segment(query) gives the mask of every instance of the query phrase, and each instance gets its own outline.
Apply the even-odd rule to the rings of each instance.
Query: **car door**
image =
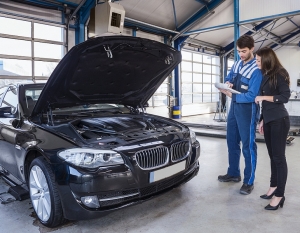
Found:
[[[11,84],[5,91],[2,95],[0,101],[0,161],[0,165],[4,174],[9,177],[12,175],[19,180],[23,180],[23,176],[19,170],[22,170],[21,166],[23,166],[23,158],[24,151],[20,146],[16,144],[16,140],[19,130],[13,127],[12,123],[14,119],[18,118],[19,113],[18,108],[18,102],[17,87]]]

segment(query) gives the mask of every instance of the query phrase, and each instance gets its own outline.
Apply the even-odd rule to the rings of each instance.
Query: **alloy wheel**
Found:
[[[40,167],[36,165],[35,165],[31,168],[30,172],[30,176],[29,185],[31,201],[36,213],[37,214],[39,219],[43,221],[47,221],[49,219],[51,212],[51,202],[49,188],[46,178],[44,173]]]

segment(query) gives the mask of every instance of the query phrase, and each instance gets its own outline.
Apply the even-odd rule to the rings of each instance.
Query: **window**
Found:
[[[42,90],[40,89],[27,89],[25,92],[25,96],[28,97],[28,96],[32,98],[32,100],[37,101],[37,99],[38,99],[40,95]]]
[[[63,32],[62,28],[53,26],[36,23],[34,23],[34,36],[35,38],[49,40],[62,42],[63,40]]]
[[[149,107],[153,107],[166,106],[168,105],[169,87],[170,84],[169,83],[170,81],[168,77],[167,77],[161,85],[153,95],[148,101]],[[152,34],[139,30],[135,32],[137,37],[145,38],[157,41],[163,43],[164,43],[164,37],[159,35]],[[124,30],[126,30],[125,27]]]
[[[230,59],[228,59],[227,65],[228,63],[227,68],[227,75],[229,73],[234,63],[234,60]]]
[[[52,72],[55,68],[57,66],[58,62],[49,62],[39,61],[35,61],[34,63],[34,67],[35,75],[37,76],[41,76],[48,77],[50,76]]]
[[[31,45],[30,41],[26,41],[14,39],[0,38],[0,48],[1,54],[9,55],[22,56],[30,56],[31,54]]]
[[[219,97],[219,91],[214,87],[214,83],[220,81],[220,61],[219,57],[211,55],[204,54],[196,52],[193,52],[182,50],[181,75],[182,99],[182,104],[202,103],[209,102],[214,102],[218,101]]]
[[[64,40],[64,29],[59,25],[56,26],[33,22],[26,19],[22,20],[5,17],[0,17],[0,43],[0,85],[11,83],[19,82],[22,80],[30,80],[37,82],[46,81],[60,60],[61,60],[65,53]]]
[[[27,21],[12,19],[4,17],[0,17],[0,25],[1,25],[0,29],[0,33],[10,35],[14,35],[26,37],[30,37],[31,33],[31,23]]]
[[[29,110],[29,112],[32,112],[33,108],[34,108],[35,104],[38,99],[40,95],[42,90],[40,89],[27,89],[25,92],[25,102],[27,110]]]

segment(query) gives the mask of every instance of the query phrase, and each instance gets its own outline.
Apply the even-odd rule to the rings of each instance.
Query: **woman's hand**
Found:
[[[258,130],[261,135],[265,134],[264,133],[263,126],[263,120],[259,123],[258,128]]]
[[[255,103],[258,104],[259,102],[264,100],[264,96],[257,96],[255,99]]]

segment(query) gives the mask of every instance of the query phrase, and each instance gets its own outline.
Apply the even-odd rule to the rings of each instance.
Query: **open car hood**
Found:
[[[51,109],[76,106],[77,105],[104,103],[113,103],[134,106],[143,106],[151,97],[164,80],[181,61],[181,53],[173,48],[165,44],[150,40],[141,38],[124,36],[109,36],[90,39],[73,47],[64,57],[57,66],[51,75],[44,88],[31,114],[33,116]]]

